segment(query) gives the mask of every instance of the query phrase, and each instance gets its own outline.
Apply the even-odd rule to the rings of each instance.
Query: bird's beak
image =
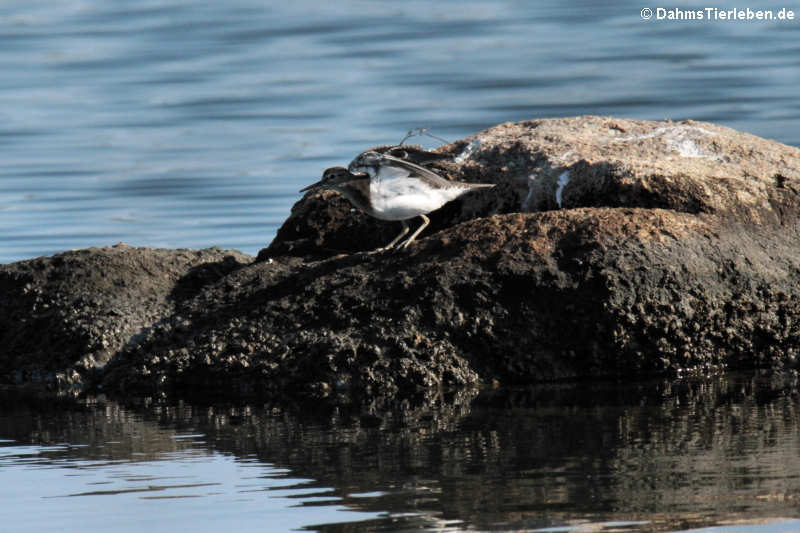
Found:
[[[316,188],[322,185],[322,180],[305,187],[298,192],[305,192]]]

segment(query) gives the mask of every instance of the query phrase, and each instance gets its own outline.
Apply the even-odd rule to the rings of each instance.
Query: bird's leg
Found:
[[[423,221],[422,225],[400,246],[404,249],[407,248],[422,231],[426,228],[430,221],[425,214],[420,215]]]
[[[405,137],[395,146],[402,146],[404,142],[410,138],[411,137],[415,135],[416,134],[412,131],[414,130],[409,130]]]
[[[437,136],[430,133],[428,132],[429,128],[418,128],[418,135],[421,136],[425,135],[429,137],[433,138],[442,142],[445,144],[450,144],[450,142],[442,138]]]
[[[409,228],[407,223],[405,220],[401,220],[403,228],[400,234],[388,244],[381,248],[379,248],[375,251],[381,251],[388,250],[392,248],[409,232]]]

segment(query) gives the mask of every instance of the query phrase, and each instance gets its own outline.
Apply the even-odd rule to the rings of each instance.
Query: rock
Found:
[[[95,379],[108,390],[152,391],[168,386],[208,386],[280,397],[302,395],[328,399],[423,394],[443,388],[601,377],[619,378],[743,367],[795,367],[800,343],[800,257],[799,232],[800,150],[711,124],[633,121],[613,118],[583,117],[503,124],[436,150],[449,158],[422,158],[420,163],[453,180],[498,183],[494,189],[469,194],[431,214],[432,224],[409,249],[398,253],[365,253],[394,237],[399,225],[377,221],[353,210],[336,192],[307,194],[296,206],[273,242],[249,265],[246,258],[218,259],[213,275],[188,283],[177,267],[151,309],[132,296],[118,323],[133,324],[100,351],[95,341],[67,342],[79,348],[61,361],[49,357],[47,368],[73,368],[89,352],[109,361]],[[38,353],[68,337],[68,325],[77,323],[68,310],[77,297],[73,284],[54,285],[43,277],[22,280],[15,272],[35,270],[29,261],[0,268],[0,282],[17,275],[8,303],[17,310],[2,321],[3,340],[23,334],[11,325],[37,308],[22,290],[67,291],[67,298],[53,300],[59,314],[39,318],[38,330],[58,325]],[[115,305],[105,304],[101,311],[82,314],[80,324],[98,324]],[[187,287],[179,297],[170,297],[169,284]],[[191,253],[137,250],[140,255]],[[73,265],[52,266],[68,277]],[[5,357],[2,376],[12,370]]]
[[[423,236],[471,219],[498,213],[528,212],[585,207],[627,207],[660,208],[695,214],[709,214],[768,224],[780,224],[784,215],[795,217],[800,173],[800,150],[710,123],[687,121],[681,123],[640,121],[599,117],[580,117],[505,123],[436,150],[449,155],[459,162],[434,161],[426,166],[452,179],[499,184],[494,189],[464,196],[432,214],[432,224]],[[260,259],[285,255],[306,257],[310,247],[315,258],[372,249],[396,235],[397,224],[381,223],[351,209],[347,201],[331,191],[321,194],[310,194],[298,203],[270,246],[260,254]]]
[[[149,328],[172,313],[176,303],[191,296],[200,287],[253,260],[244,254],[212,248],[205,250],[166,250],[134,248],[121,243],[114,246],[73,251],[16,263],[0,267],[0,383],[38,384],[63,388],[81,388],[88,373],[94,369],[100,368],[126,345],[132,343]]]

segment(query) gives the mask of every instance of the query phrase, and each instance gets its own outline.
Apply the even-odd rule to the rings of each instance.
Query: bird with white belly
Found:
[[[380,220],[401,221],[403,228],[401,233],[388,244],[376,251],[388,250],[396,246],[409,231],[408,220],[417,216],[422,217],[423,223],[410,237],[400,244],[398,248],[407,248],[431,221],[426,215],[464,194],[477,189],[490,188],[495,185],[450,181],[415,163],[377,151],[368,151],[361,154],[349,164],[348,168],[334,167],[326,169],[321,180],[304,188],[300,192],[329,189],[342,193],[356,208]]]

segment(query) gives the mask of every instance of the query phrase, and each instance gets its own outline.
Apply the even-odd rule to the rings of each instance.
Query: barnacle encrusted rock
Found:
[[[397,224],[378,221],[352,209],[346,200],[332,192],[305,195],[297,204],[272,243],[254,261],[234,252],[202,252],[126,249],[99,274],[77,284],[77,273],[91,267],[109,250],[78,251],[0,267],[0,380],[7,382],[53,382],[67,371],[78,374],[72,383],[99,385],[112,390],[151,390],[171,386],[204,386],[260,392],[275,396],[393,396],[486,383],[516,383],[606,376],[627,377],[729,368],[795,366],[800,346],[800,223],[800,150],[709,123],[639,121],[602,117],[578,117],[502,124],[436,150],[449,158],[426,158],[419,162],[451,180],[498,183],[493,189],[470,193],[431,214],[431,225],[408,250],[398,253],[367,253],[396,235]],[[133,257],[151,258],[148,269],[129,268]],[[47,332],[36,340],[33,331]]]

